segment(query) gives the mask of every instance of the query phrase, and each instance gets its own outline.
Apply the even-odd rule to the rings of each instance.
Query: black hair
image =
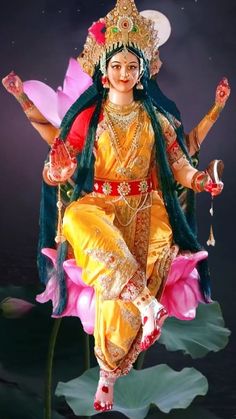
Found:
[[[149,68],[148,63],[141,51],[131,46],[126,48],[144,62],[144,70],[141,79],[143,90],[138,90],[134,89],[134,100],[141,101],[150,119],[155,135],[156,165],[158,169],[157,173],[165,205],[169,218],[173,233],[174,242],[179,245],[180,250],[189,250],[193,253],[203,249],[197,240],[194,228],[195,226],[195,212],[193,195],[193,191],[189,191],[188,195],[186,216],[181,208],[177,194],[176,187],[176,183],[169,165],[166,152],[166,145],[160,122],[160,115],[164,115],[176,130],[177,140],[188,160],[191,161],[186,148],[184,138],[184,134],[182,124],[177,129],[174,123],[175,118],[181,121],[180,113],[174,102],[165,96],[161,91],[156,81],[150,78]],[[92,192],[94,179],[94,164],[95,160],[93,150],[97,127],[102,109],[103,102],[107,95],[107,90],[103,88],[101,81],[102,74],[99,66],[97,66],[94,73],[92,86],[88,88],[70,108],[62,121],[60,137],[65,140],[76,117],[84,110],[92,106],[95,106],[90,122],[87,134],[85,145],[82,151],[78,156],[78,170],[74,176],[75,186],[71,199],[72,201],[78,199],[82,192]],[[60,314],[64,309],[66,302],[66,294],[64,273],[61,267],[67,252],[67,243],[65,242],[59,246],[58,253],[58,274],[61,292],[61,296],[60,303],[54,314]],[[208,265],[206,260],[198,263],[198,269],[200,276],[200,284],[206,302],[210,301],[210,281]],[[48,186],[42,203],[43,209],[41,212],[44,218],[49,217],[46,221],[47,225],[50,219],[53,226],[55,224],[51,216],[46,209],[45,203],[48,199],[49,189]],[[41,218],[42,231],[40,243],[40,246],[47,247],[46,243],[49,238],[48,234],[45,228],[45,221]],[[121,51],[124,47],[120,47],[107,54],[107,63],[113,55]],[[52,204],[52,197],[50,201],[50,207]]]

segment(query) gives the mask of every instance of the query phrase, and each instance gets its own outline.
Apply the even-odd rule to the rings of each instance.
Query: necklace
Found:
[[[137,102],[133,102],[129,105],[126,105],[122,106],[114,104],[108,101],[105,108],[109,115],[114,125],[116,125],[121,131],[125,131],[126,132],[129,126],[137,119],[140,107],[140,104]]]
[[[152,205],[152,197],[153,196],[148,193],[143,197],[141,196],[136,207],[135,208],[130,205],[128,201],[124,196],[120,196],[120,197],[109,202],[108,203],[113,207],[117,221],[121,226],[126,227],[130,225],[138,213],[138,212],[151,207]],[[128,220],[124,223],[121,219],[116,208],[115,204],[121,200],[125,202],[126,205],[130,208],[133,213]],[[150,196],[150,201],[149,199]]]
[[[140,104],[135,105],[136,110],[131,112],[135,112],[135,116],[136,124],[134,133],[129,150],[123,157],[122,148],[119,137],[115,128],[115,122],[117,114],[114,119],[114,112],[109,112],[109,108],[111,111],[111,107],[104,107],[104,114],[107,124],[110,135],[111,145],[119,163],[119,166],[116,173],[132,178],[132,164],[136,156],[136,152],[140,144],[139,143],[142,124],[143,122],[141,116],[141,108]],[[130,105],[121,108],[125,115],[128,111],[127,107],[129,106],[129,111],[128,116],[130,115]],[[124,114],[119,116],[123,119]],[[114,105],[112,103],[112,109],[114,109]],[[131,107],[134,107],[133,103]],[[126,127],[125,131],[128,129]]]

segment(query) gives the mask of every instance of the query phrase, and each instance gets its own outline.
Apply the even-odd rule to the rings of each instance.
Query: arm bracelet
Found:
[[[17,99],[18,101],[22,107],[24,112],[25,112],[27,116],[28,111],[29,112],[36,107],[35,106],[33,103],[24,92],[17,97]]]
[[[210,121],[214,123],[218,118],[223,108],[223,107],[216,103],[215,103],[208,113],[206,114],[206,118]]]
[[[191,188],[196,192],[200,192],[204,191],[207,184],[209,180],[209,177],[207,173],[203,171],[199,171],[194,174],[192,179],[191,182]]]

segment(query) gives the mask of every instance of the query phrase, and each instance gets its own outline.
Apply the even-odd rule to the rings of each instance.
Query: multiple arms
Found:
[[[28,119],[41,136],[48,144],[52,146],[49,156],[49,161],[45,166],[43,173],[43,177],[46,182],[51,185],[55,185],[60,182],[64,182],[74,173],[76,166],[76,154],[82,150],[86,132],[90,119],[92,113],[92,109],[82,112],[72,126],[69,137],[65,143],[57,138],[59,134],[59,129],[53,126],[40,112],[23,91],[23,84],[20,78],[13,71],[1,81],[7,91],[13,95],[21,105]],[[208,190],[214,195],[220,193],[223,187],[222,182],[217,184],[213,183],[209,175],[205,172],[200,172],[191,166],[183,154],[176,141],[174,129],[167,122],[163,120],[163,128],[167,143],[167,150],[170,162],[175,179],[181,184],[186,187],[191,188],[198,192],[202,190]],[[214,105],[208,113],[190,133],[187,137],[188,141],[187,145],[189,150],[190,155],[194,155],[199,149],[201,144],[209,131],[217,119],[227,100],[230,94],[230,88],[227,79],[224,78],[217,86]],[[86,115],[89,111],[90,115]]]
[[[76,158],[77,154],[81,152],[84,146],[85,140],[87,134],[90,121],[92,115],[95,107],[91,107],[86,109],[79,114],[74,121],[68,134],[65,142],[58,138],[54,140],[51,150],[49,154],[49,162],[45,166],[43,172],[43,177],[46,183],[53,186],[59,183],[63,183],[67,181],[73,174],[75,170],[77,165]]]
[[[58,128],[54,127],[40,112],[33,103],[26,95],[23,90],[23,84],[20,78],[13,72],[12,72],[2,80],[3,85],[9,93],[11,93],[17,100],[20,104],[24,112],[29,120],[33,126],[39,133],[44,140],[50,145],[53,143],[54,139],[58,134],[59,132]]]
[[[215,183],[211,178],[207,171],[199,171],[192,166],[187,159],[184,154],[177,141],[176,136],[175,130],[172,126],[164,116],[160,115],[160,121],[166,141],[166,147],[169,161],[175,180],[185,187],[192,189],[197,192],[205,191],[209,192],[214,196],[218,195],[222,191],[223,187],[223,183],[221,182]]]
[[[227,79],[223,78],[216,88],[215,101],[213,106],[206,115],[200,122],[187,136],[187,144],[190,156],[193,156],[200,148],[201,144],[204,140],[210,129],[211,129],[218,118],[226,103],[229,97],[230,93],[230,87]]]
[[[51,150],[49,154],[49,162],[45,164],[43,172],[43,178],[45,182],[52,186],[54,186],[59,183],[63,183],[67,181],[73,174],[77,166],[76,158],[71,156],[64,142],[58,138],[56,138],[52,146]]]

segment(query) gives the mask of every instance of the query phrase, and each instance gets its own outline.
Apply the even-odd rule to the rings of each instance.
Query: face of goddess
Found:
[[[107,73],[108,78],[111,86],[112,87],[119,92],[128,92],[132,90],[138,81],[139,77],[139,60],[135,55],[128,51],[123,51],[113,55],[108,64]]]

